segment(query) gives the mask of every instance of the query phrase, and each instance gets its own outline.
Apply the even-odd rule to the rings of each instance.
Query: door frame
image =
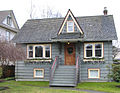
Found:
[[[64,60],[64,65],[68,65],[66,64],[66,60],[67,56],[66,58],[66,53],[67,49],[66,51],[67,48],[66,47],[67,45],[71,45],[74,46],[75,57],[74,55],[75,58],[74,59],[73,65],[77,64],[76,63],[76,44],[75,43],[71,43],[69,44],[65,43],[64,46],[64,58],[65,62]]]

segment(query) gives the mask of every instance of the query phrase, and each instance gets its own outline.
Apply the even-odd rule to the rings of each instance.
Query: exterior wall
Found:
[[[12,38],[17,34],[15,33],[10,30],[0,27],[0,37],[1,39],[5,39],[6,37],[6,31],[9,31],[10,33],[10,40],[14,39]]]
[[[92,63],[92,61],[88,63],[87,63],[83,61],[84,55],[83,57],[84,53],[83,51],[84,47],[82,43],[80,47],[81,51],[81,55],[80,56],[81,60],[80,69],[80,73],[79,78],[80,82],[104,82],[108,81],[108,77],[106,76],[110,73],[110,69],[108,69],[108,65],[110,68],[112,63],[113,63],[112,58],[112,42],[104,42],[104,64],[103,62],[101,63]],[[88,79],[88,69],[91,68],[99,68],[100,70],[100,78],[98,79]]]
[[[52,61],[50,62],[35,62],[27,63],[23,61],[16,62],[15,72],[16,78],[16,80],[21,81],[49,81],[50,69],[53,62],[56,56],[60,56],[58,57],[62,60],[60,60],[60,65],[64,65],[64,45],[66,44],[62,43],[53,43],[52,46]],[[112,62],[112,42],[104,42],[104,58],[105,62],[99,63],[93,63],[92,61],[88,63],[83,61],[84,57],[84,43],[79,42],[75,44],[76,46],[76,60],[78,55],[80,58],[80,71],[79,78],[80,82],[101,82],[108,81],[107,75],[111,72],[110,71],[107,67],[107,66],[111,66]],[[100,70],[100,79],[88,79],[88,69],[90,68],[99,68]],[[34,78],[33,75],[34,68],[40,68],[44,69],[45,73],[44,74],[44,78]],[[24,44],[22,44],[23,49],[24,47],[25,53],[26,51],[26,45]]]
[[[27,63],[23,61],[20,61],[16,62],[15,67],[15,72],[16,80],[19,81],[49,81],[50,71],[51,65],[53,62],[54,61],[55,57],[59,55],[59,51],[58,44],[53,43],[52,46],[52,59],[53,61],[49,62],[31,62]],[[33,72],[35,67],[36,68],[44,69],[44,78],[34,78],[34,72]],[[25,44],[18,44],[16,45],[21,45],[22,47],[23,48],[24,48],[26,54],[27,52],[27,45]],[[64,56],[64,54],[60,54],[62,55],[58,56],[63,58]],[[63,47],[63,44],[62,45]]]

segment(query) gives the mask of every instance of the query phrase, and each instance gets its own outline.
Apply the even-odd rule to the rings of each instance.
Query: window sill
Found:
[[[51,62],[52,60],[52,58],[42,58],[38,59],[34,58],[30,58],[24,61],[25,62]]]
[[[103,56],[102,58],[84,58],[83,61],[104,61],[104,60]]]

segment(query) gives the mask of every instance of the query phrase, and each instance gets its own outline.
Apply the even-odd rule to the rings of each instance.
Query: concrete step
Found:
[[[53,81],[75,81],[75,79],[73,78],[67,79],[69,78],[53,78]]]
[[[61,84],[57,83],[59,84],[50,84],[50,86],[60,86],[63,87],[61,86],[71,87],[75,87],[77,85],[73,84]]]
[[[62,84],[74,84],[76,82],[74,81],[54,81],[53,79],[52,83],[57,84],[57,83]]]

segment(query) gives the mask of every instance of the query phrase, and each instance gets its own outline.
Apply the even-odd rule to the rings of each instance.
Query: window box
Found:
[[[44,69],[39,68],[35,68],[34,71],[34,78],[44,78]]]
[[[100,69],[98,69],[92,68],[94,69],[88,69],[88,78],[91,79],[99,79],[100,77]]]
[[[51,62],[53,60],[50,58],[46,59],[48,58],[42,58],[40,59],[28,59],[24,61],[25,63],[30,62]]]

